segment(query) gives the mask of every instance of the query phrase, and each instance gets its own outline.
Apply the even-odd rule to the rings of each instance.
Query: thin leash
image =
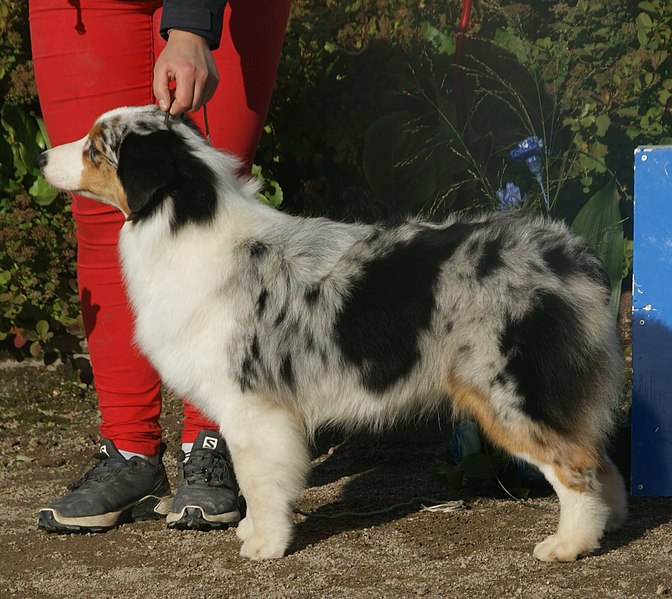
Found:
[[[212,145],[211,140],[209,123],[208,116],[207,107],[207,103],[203,105],[203,115],[205,131],[205,135],[208,145]]]
[[[205,131],[205,138],[209,146],[213,144],[211,142],[210,129],[207,108],[207,104],[204,104],[202,108],[203,108],[203,115]],[[180,118],[178,117],[173,117],[170,113],[170,106],[168,110],[165,114],[165,126],[170,129],[171,125],[171,118]]]
[[[421,511],[448,513],[464,509],[467,507],[462,500],[448,501],[424,497],[416,497],[408,501],[398,503],[382,509],[362,512],[352,511],[339,511],[328,513],[321,513],[313,511],[308,512],[295,508],[294,513],[301,515],[305,517],[327,519],[335,519],[348,517],[363,518],[371,517],[390,513],[413,507],[420,502]]]

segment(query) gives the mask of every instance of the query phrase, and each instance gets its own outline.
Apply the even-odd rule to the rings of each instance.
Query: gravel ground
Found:
[[[81,389],[69,368],[0,364],[0,506],[0,597],[48,598],[107,598],[157,596],[169,598],[398,598],[507,597],[616,598],[672,596],[672,499],[632,499],[631,516],[622,530],[607,537],[599,553],[570,564],[542,564],[531,557],[534,544],[553,531],[559,507],[551,494],[523,502],[474,496],[450,490],[436,473],[447,444],[447,433],[436,426],[411,427],[383,437],[359,436],[344,440],[326,439],[317,450],[311,486],[296,507],[321,514],[340,512],[373,512],[420,497],[463,501],[467,509],[445,513],[424,511],[419,503],[384,514],[330,519],[296,515],[296,538],[286,558],[258,563],[242,560],[233,530],[204,533],[169,531],[161,521],[128,524],[102,535],[49,535],[36,528],[36,511],[66,490],[64,486],[90,466],[98,437],[95,391]],[[173,457],[178,449],[180,404],[174,398],[166,397],[163,423],[169,448],[167,462],[172,482],[176,479]]]

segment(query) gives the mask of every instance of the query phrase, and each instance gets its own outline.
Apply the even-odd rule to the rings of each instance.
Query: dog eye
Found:
[[[99,153],[97,149],[92,145],[88,147],[88,157],[91,162],[96,163],[99,156]]]

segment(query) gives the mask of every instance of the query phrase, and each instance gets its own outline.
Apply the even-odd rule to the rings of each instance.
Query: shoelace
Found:
[[[183,463],[183,470],[184,478],[188,484],[192,484],[205,483],[210,486],[220,486],[224,483],[231,483],[232,478],[227,458],[224,454],[211,450],[192,450],[187,461]]]
[[[68,490],[73,491],[80,488],[86,484],[94,482],[99,482],[107,480],[113,477],[115,473],[128,466],[135,467],[135,462],[130,461],[128,462],[110,458],[102,454],[97,454],[94,458],[100,461],[77,480],[67,486]]]

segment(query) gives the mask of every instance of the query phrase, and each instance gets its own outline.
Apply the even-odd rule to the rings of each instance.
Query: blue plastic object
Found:
[[[635,152],[633,323],[633,392],[632,415],[632,468],[631,489],[634,496],[672,496],[672,146],[639,147]]]

